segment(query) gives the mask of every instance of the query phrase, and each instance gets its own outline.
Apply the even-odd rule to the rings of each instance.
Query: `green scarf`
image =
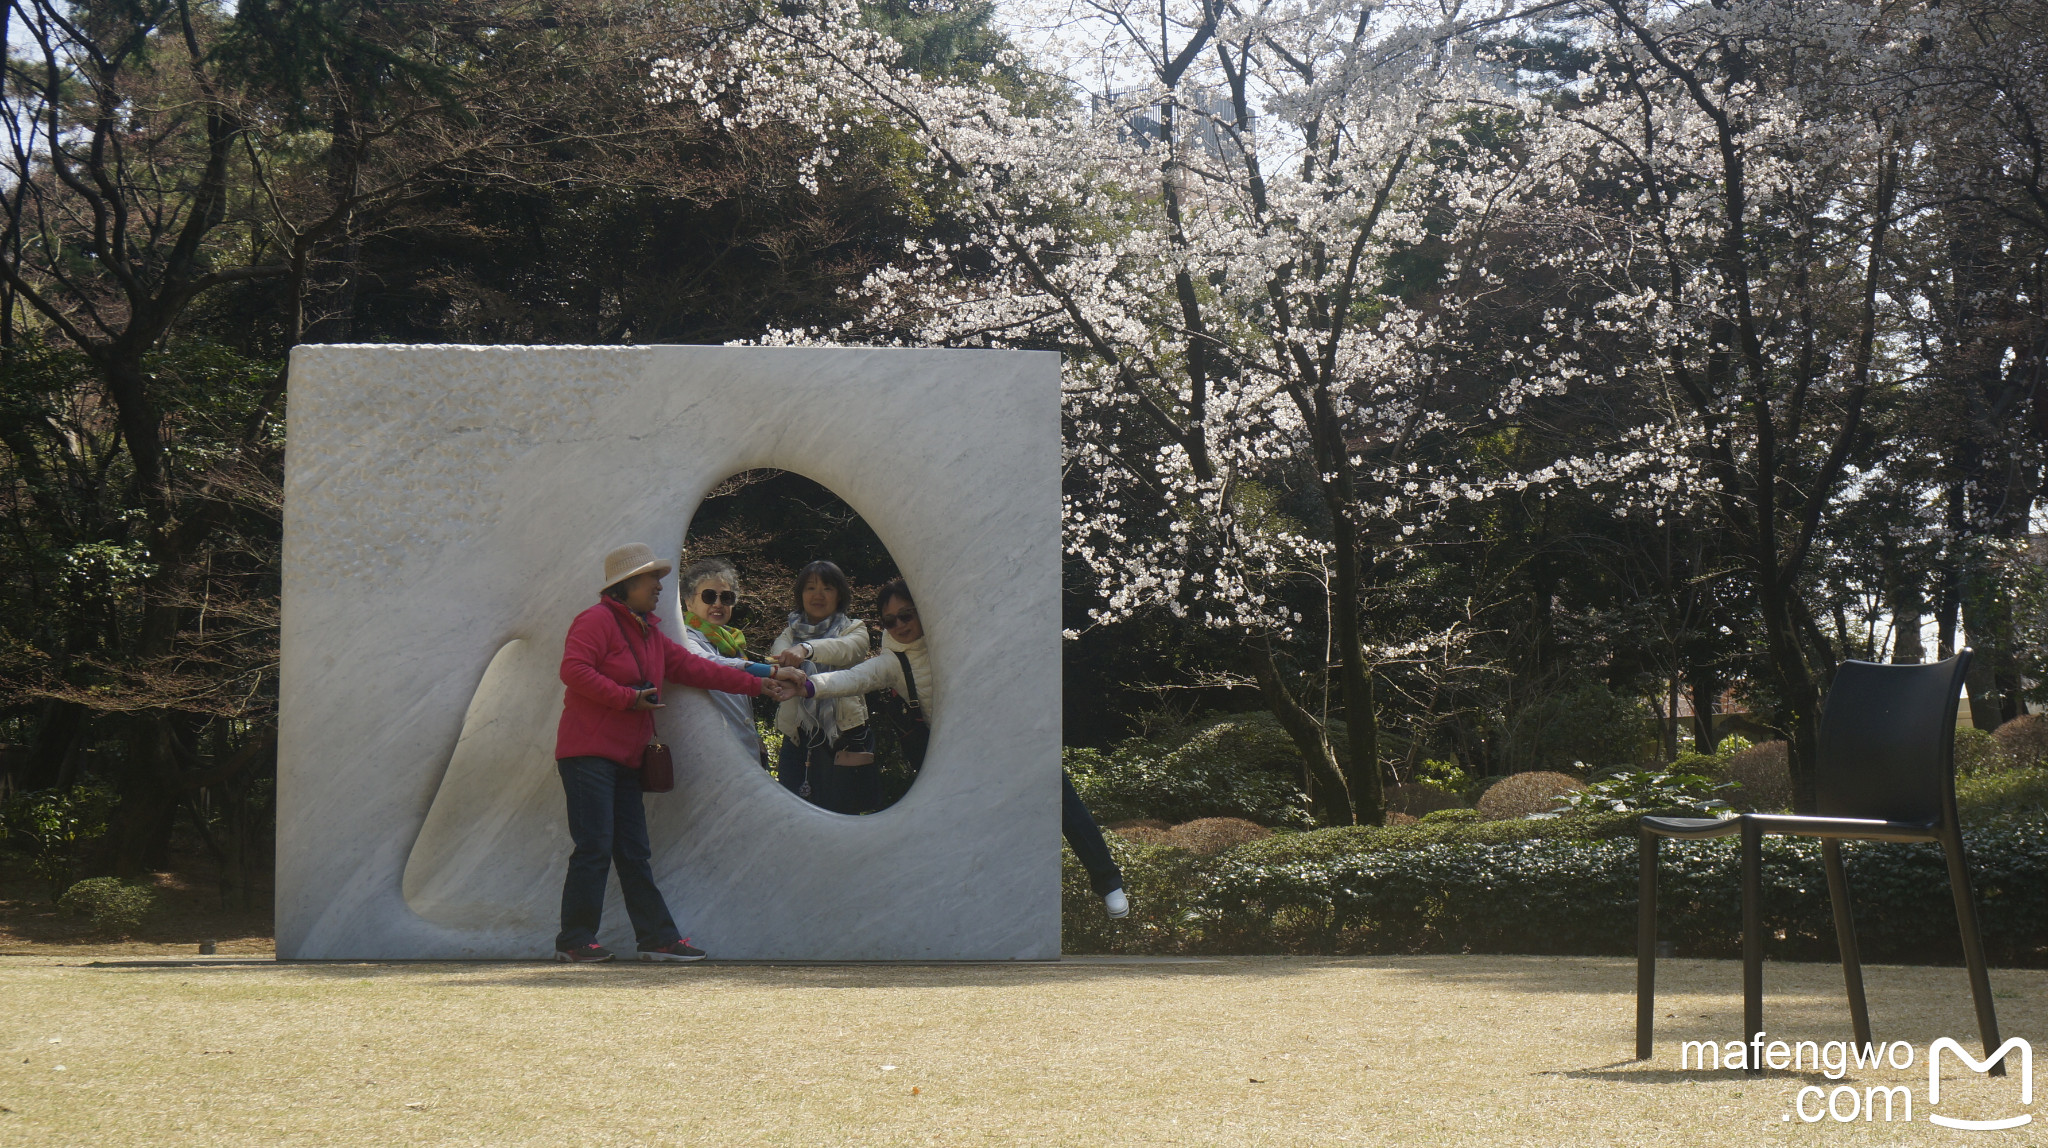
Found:
[[[741,657],[746,647],[746,638],[741,630],[728,626],[712,626],[693,612],[685,611],[685,623],[706,636],[723,657]]]

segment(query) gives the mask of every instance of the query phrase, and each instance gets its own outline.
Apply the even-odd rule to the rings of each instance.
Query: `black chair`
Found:
[[[1972,652],[1966,648],[1948,660],[1930,665],[1885,665],[1849,660],[1838,668],[1823,711],[1816,768],[1816,815],[1746,814],[1724,819],[1643,816],[1641,820],[1636,1059],[1650,1059],[1653,1021],[1658,843],[1661,837],[1695,839],[1741,834],[1745,1044],[1762,1028],[1761,842],[1765,834],[1823,837],[1823,855],[1856,1043],[1871,1042],[1856,936],[1840,846],[1841,839],[1939,843],[1944,851],[1979,1026],[1987,1054],[2001,1044],[1958,821],[1954,787],[1953,744],[1959,694]],[[2004,1075],[2002,1057],[1992,1073]]]

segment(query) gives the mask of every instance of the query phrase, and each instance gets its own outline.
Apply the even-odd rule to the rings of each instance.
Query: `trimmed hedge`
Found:
[[[1532,821],[1421,823],[1389,829],[1345,828],[1275,836],[1204,859],[1171,847],[1128,844],[1111,835],[1134,906],[1130,919],[1109,922],[1069,854],[1065,874],[1066,946],[1069,952],[1366,954],[1464,952],[1619,955],[1633,953],[1636,905],[1637,843],[1631,813]],[[1960,951],[1942,856],[1936,846],[1851,842],[1843,847],[1864,956],[1870,962],[1956,962]],[[2048,822],[2007,819],[1973,827],[1965,834],[1987,948],[1994,963],[2048,966]],[[1736,839],[1661,844],[1660,935],[1688,957],[1739,956],[1740,866]],[[1778,959],[1833,960],[1834,936],[1818,839],[1768,838],[1764,858],[1766,952]]]

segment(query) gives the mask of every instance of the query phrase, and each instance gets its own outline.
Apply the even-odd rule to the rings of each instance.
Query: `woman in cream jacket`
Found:
[[[869,811],[879,802],[879,770],[873,763],[873,743],[864,699],[853,696],[829,700],[798,698],[780,704],[775,727],[784,735],[776,773],[784,787],[820,807],[845,814]],[[799,668],[808,676],[850,667],[868,657],[871,639],[863,621],[846,616],[851,604],[851,584],[832,561],[815,561],[800,570],[794,582],[794,606],[786,627],[770,647],[769,658],[780,666]]]
[[[939,693],[931,673],[923,628],[906,583],[898,578],[884,586],[878,595],[879,619],[884,631],[883,652],[852,668],[813,675],[803,686],[805,694],[819,699],[842,698],[887,689],[894,690],[907,705],[910,720],[904,738],[905,753],[913,768],[922,767],[931,724],[937,715]],[[1129,900],[1123,889],[1123,879],[1098,825],[1062,770],[1062,833],[1087,872],[1094,892],[1103,898],[1108,915],[1118,919],[1129,915]]]

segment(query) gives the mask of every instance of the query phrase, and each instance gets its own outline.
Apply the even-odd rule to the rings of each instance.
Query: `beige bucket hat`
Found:
[[[615,549],[608,553],[605,559],[605,576],[602,588],[608,588],[641,573],[652,572],[666,576],[673,568],[670,562],[658,558],[649,546],[639,543],[633,543]]]

